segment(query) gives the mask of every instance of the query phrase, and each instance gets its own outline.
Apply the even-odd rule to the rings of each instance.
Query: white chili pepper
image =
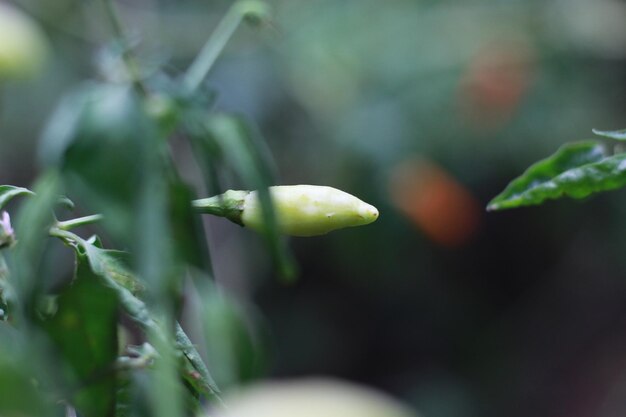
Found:
[[[328,186],[299,185],[275,186],[269,188],[276,215],[278,228],[281,233],[294,236],[312,236],[325,234],[336,229],[364,225],[371,223],[377,219],[379,214],[376,208],[345,192]],[[194,201],[193,205],[198,211],[225,217],[241,225],[260,231],[264,229],[264,220],[262,210],[257,191],[240,191],[230,190],[219,196]]]

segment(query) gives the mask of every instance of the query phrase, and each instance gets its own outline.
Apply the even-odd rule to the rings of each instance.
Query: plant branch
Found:
[[[56,226],[57,227],[62,230],[70,230],[73,228],[85,225],[96,223],[102,220],[103,216],[100,214],[91,215],[64,221],[58,222]]]
[[[57,237],[62,239],[67,242],[73,242],[77,245],[82,245],[86,242],[81,237],[71,232],[62,229],[56,226],[52,226],[49,231],[49,235],[53,237]]]
[[[266,4],[260,1],[248,0],[239,0],[234,3],[223,17],[193,62],[188,69],[184,77],[183,86],[188,92],[193,92],[198,88],[213,66],[222,51],[239,26],[243,19],[249,16],[263,18],[267,13],[267,8]]]

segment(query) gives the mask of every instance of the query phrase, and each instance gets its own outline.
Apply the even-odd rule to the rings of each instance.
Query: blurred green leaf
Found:
[[[610,131],[604,131],[596,129],[593,129],[593,133],[597,135],[617,140],[626,140],[626,130]]]
[[[32,191],[25,188],[12,186],[8,185],[0,186],[0,210],[13,198],[20,195],[33,194]]]
[[[296,267],[292,257],[278,231],[274,210],[268,187],[272,185],[274,181],[268,161],[264,161],[254,141],[252,130],[242,118],[224,114],[210,116],[206,121],[206,128],[209,135],[204,140],[212,139],[216,143],[226,159],[240,176],[244,182],[246,187],[252,190],[258,190],[260,203],[262,207],[264,221],[268,226],[264,233],[269,246],[273,259],[279,270],[280,276],[288,280],[294,279],[296,274]]]
[[[40,269],[44,250],[48,241],[49,228],[54,222],[53,209],[58,199],[59,192],[61,187],[58,174],[54,171],[50,171],[43,174],[32,188],[35,194],[33,198],[27,199],[20,208],[14,227],[18,242],[12,251],[6,253],[8,265],[11,272],[11,283],[16,295],[16,305],[18,314],[29,316],[35,313],[36,300],[45,282],[41,275],[45,276]]]
[[[4,257],[1,252],[0,255],[0,280],[3,280],[7,278],[8,276],[8,272],[9,272],[4,259]]]
[[[153,368],[154,374],[150,382],[149,392],[152,412],[155,417],[182,417],[184,400],[184,387],[179,378],[179,362],[176,357],[177,353],[173,343],[176,307],[181,297],[182,289],[184,265],[175,249],[176,243],[173,237],[170,215],[170,182],[175,173],[169,157],[167,148],[163,146],[162,137],[153,130],[143,137],[141,150],[144,160],[143,168],[146,172],[135,191],[137,200],[134,215],[134,252],[137,256],[137,271],[146,283],[146,297],[151,307],[151,313],[160,326],[158,331],[148,330],[148,340],[157,350],[160,355]]]
[[[555,199],[565,196],[581,199],[595,192],[612,190],[626,185],[626,154],[619,154],[612,156],[607,156],[603,146],[592,141],[564,145],[553,155],[532,165],[523,175],[511,182],[507,188],[489,203],[488,210],[498,210],[540,204],[548,199]]]
[[[190,145],[193,150],[194,157],[202,173],[206,190],[209,195],[216,195],[224,192],[220,183],[220,179],[218,173],[225,166],[219,146],[208,136],[204,123],[206,116],[205,106],[201,103],[188,103],[185,114],[185,127]]]
[[[148,173],[146,160],[150,157],[149,146],[154,147],[155,128],[145,114],[131,86],[122,84],[100,84],[90,83],[84,85],[62,101],[50,120],[42,136],[41,157],[45,164],[58,167],[70,194],[88,210],[103,213],[105,227],[115,237],[128,243],[135,224],[134,218],[141,181]]]
[[[69,210],[74,210],[75,206],[75,204],[72,200],[65,196],[60,196],[57,202],[58,204],[59,205]]]
[[[35,195],[35,193],[30,190],[26,188],[7,185],[2,185],[4,186],[0,186],[0,210],[11,200],[15,197],[22,195]],[[75,206],[73,202],[69,198],[65,196],[60,196],[57,200],[57,204],[71,210],[73,210]]]
[[[174,247],[177,253],[177,258],[189,265],[203,270],[208,273],[211,271],[209,252],[204,235],[204,231],[200,219],[193,210],[191,203],[195,196],[189,187],[180,181],[176,180],[170,185],[169,194],[170,211],[169,215],[172,231],[173,238],[176,243]]]
[[[134,415],[133,410],[133,404],[139,404],[139,402],[134,396],[134,391],[138,390],[139,387],[133,386],[131,377],[125,372],[121,372],[118,374],[117,383],[116,404],[115,417],[130,417]]]
[[[36,387],[36,382],[34,370],[24,351],[18,341],[23,340],[15,329],[4,323],[0,323],[0,394],[0,416],[27,416],[36,417],[47,416],[55,414],[52,404],[47,404],[42,394]]]
[[[0,309],[3,309],[2,314],[0,314],[0,321],[5,320],[6,318],[8,306],[10,302],[12,295],[12,290],[9,283],[8,279],[9,275],[9,271],[3,254],[0,251]]]
[[[70,93],[63,97],[48,121],[42,133],[41,142],[39,149],[39,159],[46,165],[61,165],[67,150],[72,144],[78,136],[84,114],[91,92],[94,87],[92,84],[84,84],[75,91]]]
[[[258,340],[252,332],[249,319],[242,308],[235,299],[220,291],[214,286],[205,285],[198,289],[202,300],[201,317],[206,346],[207,363],[216,379],[218,385],[224,389],[260,376],[264,365],[264,353]]]
[[[77,262],[76,277],[73,283],[58,298],[58,311],[52,319],[42,323],[70,369],[67,375],[66,387],[74,387],[75,391],[71,394],[71,402],[81,414],[87,417],[114,416],[116,392],[114,365],[117,355],[118,344],[117,339],[118,299],[115,291],[105,285],[91,269],[87,257],[79,256]]]

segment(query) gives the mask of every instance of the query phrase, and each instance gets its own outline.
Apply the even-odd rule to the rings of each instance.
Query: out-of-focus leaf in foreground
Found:
[[[48,416],[54,414],[53,408],[46,404],[43,396],[37,388],[37,383],[34,378],[34,370],[32,366],[32,361],[28,361],[27,356],[18,341],[22,340],[16,330],[4,323],[0,323],[0,393],[0,416]]]
[[[68,289],[60,295],[58,301],[59,309],[55,316],[43,324],[61,354],[68,368],[66,386],[74,387],[74,391],[70,393],[70,400],[81,414],[87,417],[104,417],[114,415],[116,394],[114,366],[117,354],[117,315],[118,301],[114,291],[106,286],[92,271],[85,257],[79,257],[76,272],[76,279]]]
[[[2,209],[12,198],[20,195],[33,194],[31,191],[25,188],[12,186],[8,185],[0,186],[0,209]]]
[[[616,189],[626,185],[626,153],[608,156],[603,145],[592,141],[588,141],[564,145],[553,155],[532,165],[525,173],[510,183],[506,189],[489,203],[487,210],[498,210],[540,204],[549,199],[555,199],[565,196],[579,199],[584,198],[594,193]]]
[[[207,363],[220,387],[227,388],[252,380],[261,376],[266,364],[265,347],[260,336],[256,331],[261,327],[254,316],[247,313],[243,306],[230,296],[211,285],[198,286],[202,302],[201,315],[202,328],[206,342],[206,351]],[[251,321],[256,326],[250,327]]]
[[[44,164],[58,168],[69,193],[76,196],[76,201],[89,210],[104,214],[104,225],[113,236],[128,242],[130,233],[136,225],[133,215],[136,209],[141,181],[148,171],[145,164],[148,156],[153,154],[155,145],[150,141],[154,136],[153,127],[147,119],[135,94],[130,86],[86,83],[63,99],[48,123],[42,137],[40,157]]]

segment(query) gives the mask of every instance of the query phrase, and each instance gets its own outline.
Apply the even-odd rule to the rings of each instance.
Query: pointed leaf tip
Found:
[[[626,185],[626,153],[607,156],[606,150],[600,143],[589,141],[564,145],[553,155],[532,165],[526,172],[509,184],[504,191],[490,202],[487,207],[488,211],[499,210],[531,205],[538,205],[549,199],[555,199],[565,196],[578,199],[584,198],[594,193],[616,189]]]
[[[612,139],[619,140],[626,140],[626,129],[622,130],[610,131],[605,131],[597,129],[592,129],[592,132],[597,135],[600,136]]]
[[[34,195],[34,193],[28,189],[22,187],[18,187],[9,185],[0,185],[0,210],[13,198],[17,196],[24,195]]]

